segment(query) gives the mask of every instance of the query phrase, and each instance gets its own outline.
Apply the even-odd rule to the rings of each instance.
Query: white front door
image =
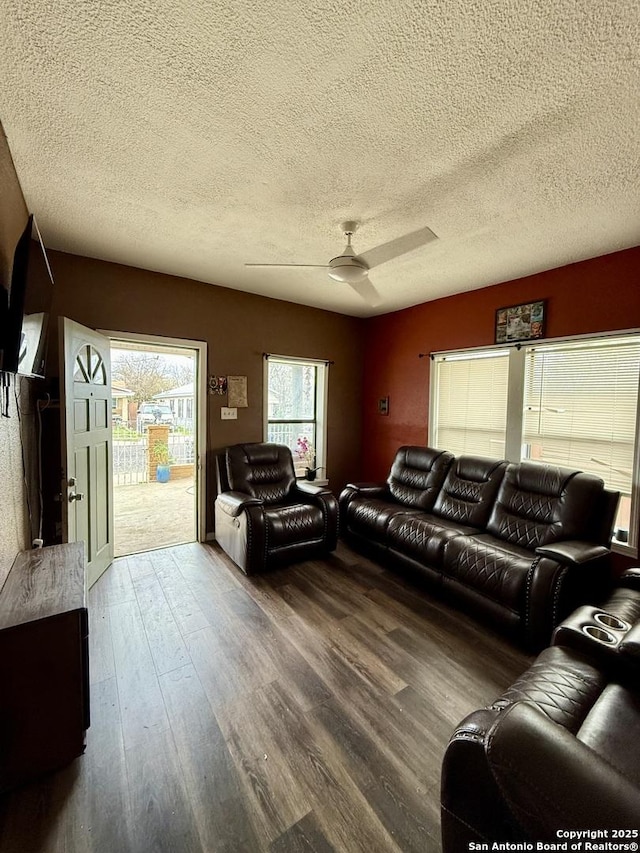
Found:
[[[89,587],[97,580],[113,560],[113,492],[112,459],[110,343],[107,338],[66,318],[60,318],[60,355],[63,480],[63,522],[66,542],[84,541]]]

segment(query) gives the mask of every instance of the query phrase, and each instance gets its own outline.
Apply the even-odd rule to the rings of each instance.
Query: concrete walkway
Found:
[[[115,556],[123,556],[151,549],[196,541],[196,499],[194,478],[172,480],[164,484],[153,482],[123,486],[114,486],[114,536]]]

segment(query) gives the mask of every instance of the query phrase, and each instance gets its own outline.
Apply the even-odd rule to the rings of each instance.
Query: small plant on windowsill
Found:
[[[295,451],[297,456],[305,464],[305,472],[304,476],[307,481],[315,481],[317,473],[323,466],[315,466],[316,456],[315,450],[309,439],[305,436],[297,439],[296,449]]]

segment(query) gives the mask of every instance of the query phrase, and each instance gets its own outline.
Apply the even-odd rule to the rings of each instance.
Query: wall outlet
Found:
[[[237,419],[237,407],[221,407],[221,420],[233,420]]]

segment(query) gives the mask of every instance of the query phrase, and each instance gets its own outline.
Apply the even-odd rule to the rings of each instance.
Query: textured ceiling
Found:
[[[0,71],[3,81],[0,114],[30,209],[36,213],[47,246],[361,316],[384,312],[640,244],[640,58],[640,18],[635,0],[436,0],[313,0],[243,0],[213,4],[202,0],[3,0],[0,16]],[[361,222],[354,244],[359,252],[428,225],[440,239],[370,272],[383,301],[373,312],[348,286],[330,281],[323,270],[246,270],[244,262],[326,263],[343,245],[339,224],[347,218]]]

